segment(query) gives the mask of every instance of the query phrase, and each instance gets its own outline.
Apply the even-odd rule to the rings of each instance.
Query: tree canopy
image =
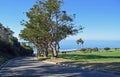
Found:
[[[30,7],[30,11],[26,12],[26,16],[28,17],[29,21],[24,20],[22,21],[22,25],[26,26],[25,27],[22,31],[21,29],[20,37],[24,39],[25,40],[29,41],[30,43],[34,44],[38,51],[37,52],[38,55],[43,55],[47,57],[48,56],[48,52],[52,51],[52,57],[57,57],[60,46],[59,47],[59,42],[64,39],[70,35],[74,35],[78,33],[80,29],[81,31],[82,29],[83,28],[78,29],[74,27],[74,23],[72,22],[74,22],[75,14],[71,15],[68,15],[66,11],[63,10],[62,12],[61,7],[63,4],[63,0],[38,0],[31,9]]]

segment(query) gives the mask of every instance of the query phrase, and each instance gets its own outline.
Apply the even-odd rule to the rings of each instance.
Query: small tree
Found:
[[[81,38],[77,40],[76,43],[82,45],[84,44],[84,42]]]

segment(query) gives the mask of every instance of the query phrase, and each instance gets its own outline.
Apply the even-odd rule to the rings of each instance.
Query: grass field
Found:
[[[78,51],[72,53],[60,54],[59,53],[59,58],[69,59],[73,60],[71,61],[62,62],[68,64],[69,64],[82,67],[90,69],[105,70],[107,70],[113,73],[114,72],[120,73],[120,68],[119,70],[120,66],[120,50],[112,50],[108,51],[94,52],[90,53],[90,52],[85,53]]]
[[[111,62],[115,62],[113,61],[118,62],[120,62],[120,50],[116,51],[105,51],[97,52],[93,52],[89,53],[91,52],[86,53],[80,52],[78,51],[71,54],[67,53],[69,54],[59,54],[59,58],[62,58],[76,60],[80,60],[93,61],[97,61],[101,62],[99,61],[104,62],[104,61],[107,62],[105,61]]]

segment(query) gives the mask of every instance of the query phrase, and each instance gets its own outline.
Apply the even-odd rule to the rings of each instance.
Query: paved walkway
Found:
[[[79,68],[69,67],[60,66],[60,65],[49,64],[39,61],[33,61],[33,58],[31,57],[24,57],[22,58],[17,58],[8,62],[0,71],[0,77],[120,77],[120,76],[110,74],[106,73],[93,71],[87,70],[83,70]]]

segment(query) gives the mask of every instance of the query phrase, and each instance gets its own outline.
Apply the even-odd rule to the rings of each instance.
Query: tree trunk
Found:
[[[38,48],[37,50],[37,57],[41,56],[40,55],[40,52]]]
[[[54,46],[52,44],[51,47],[54,55],[53,56],[53,57],[57,57],[57,55],[58,57],[57,52]]]
[[[46,47],[44,51],[44,57],[48,57],[48,48]]]
[[[50,47],[52,54],[52,55],[53,58],[57,58],[58,54],[57,56],[57,52],[54,46],[50,44],[47,45]]]

